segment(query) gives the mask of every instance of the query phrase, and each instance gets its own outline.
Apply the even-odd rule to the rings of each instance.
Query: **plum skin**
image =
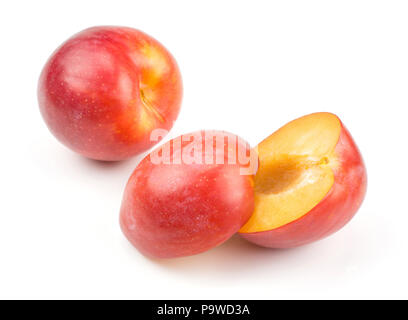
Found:
[[[120,213],[120,224],[123,232],[129,241],[144,255],[155,258],[171,258],[194,255],[208,250],[226,241],[242,227],[252,214],[254,206],[253,175],[241,175],[239,170],[242,166],[238,163],[234,164],[153,164],[148,155],[135,169],[128,182],[125,190]],[[177,154],[178,148],[174,147],[172,152]]]

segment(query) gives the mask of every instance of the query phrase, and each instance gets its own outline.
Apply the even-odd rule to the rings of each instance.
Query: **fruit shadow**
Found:
[[[311,244],[299,247],[287,249],[273,249],[260,247],[249,242],[237,235],[221,245],[204,253],[189,257],[165,260],[150,260],[153,265],[174,276],[187,277],[193,281],[197,279],[210,282],[214,279],[222,281],[227,280],[232,284],[236,283],[236,278],[244,276],[260,284],[268,278],[274,282],[280,282],[295,278],[312,286],[314,279],[326,285],[336,286],[344,279],[362,274],[377,267],[379,262],[386,260],[391,245],[386,232],[385,237],[379,239],[377,234],[384,233],[384,226],[388,224],[382,219],[372,219],[375,214],[366,213],[360,216],[361,222],[345,228],[341,232]]]
[[[151,262],[160,268],[172,273],[195,276],[199,274],[201,275],[207,273],[212,274],[216,273],[222,276],[228,275],[241,274],[243,270],[271,269],[278,269],[284,265],[291,265],[298,269],[299,265],[296,262],[300,255],[305,254],[311,248],[309,246],[287,249],[273,249],[261,247],[253,244],[240,237],[239,235],[234,235],[233,237],[221,245],[207,252],[188,257],[161,260],[157,259],[151,259]]]
[[[144,154],[143,155],[119,161],[107,161],[90,159],[79,155],[75,155],[77,156],[77,161],[82,165],[95,168],[97,170],[120,170],[129,166],[133,166],[138,164],[143,158]]]
[[[109,195],[109,199],[105,201],[120,201],[127,182],[132,173],[143,158],[144,154],[141,155],[120,161],[104,161],[88,159],[79,155],[72,155],[73,159],[70,164],[70,170],[72,170],[74,180],[80,176],[82,188],[89,190],[92,193],[99,192]]]
[[[83,157],[79,155],[73,155],[80,169],[92,173],[99,175],[108,176],[114,180],[119,179],[128,179],[130,175],[137,166],[142,160],[146,156],[147,152],[137,156],[127,159],[119,161],[108,161],[96,160]]]

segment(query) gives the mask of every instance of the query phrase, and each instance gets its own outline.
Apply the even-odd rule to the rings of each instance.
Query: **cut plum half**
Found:
[[[253,241],[261,245],[276,247],[283,247],[299,245],[315,240],[317,234],[307,234],[309,229],[316,233],[316,226],[302,226],[300,234],[296,232],[287,239],[287,235],[282,228],[301,220],[321,204],[328,197],[335,196],[338,201],[342,200],[344,189],[353,181],[363,185],[363,189],[357,190],[357,201],[359,206],[362,200],[361,194],[365,192],[365,168],[360,154],[351,137],[336,115],[329,113],[315,113],[295,120],[287,124],[260,143],[256,148],[259,158],[259,168],[254,180],[255,202],[255,209],[250,219],[240,230],[241,235],[246,235],[268,233],[274,230],[278,230],[276,241]],[[344,207],[341,212],[355,209],[355,205],[337,203],[334,199],[330,200],[334,210],[329,210],[325,207],[327,216]],[[317,230],[319,235],[327,234],[330,230]],[[324,229],[333,229],[330,224],[325,224]],[[319,216],[323,218],[324,214],[319,211]],[[283,242],[278,241],[281,234]]]

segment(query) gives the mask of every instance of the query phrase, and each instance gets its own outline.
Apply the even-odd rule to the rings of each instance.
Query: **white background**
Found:
[[[208,1],[155,1],[151,0],[135,1],[41,1],[34,1],[3,1],[0,5],[0,102],[1,106],[0,275],[0,298],[122,298],[129,299],[207,298],[246,299],[303,298],[407,298],[408,276],[407,141],[408,71],[408,1]],[[119,228],[118,215],[124,185],[141,157],[118,163],[100,163],[82,158],[58,143],[47,129],[39,113],[36,97],[37,80],[42,67],[54,49],[75,32],[94,25],[123,25],[141,29],[162,42],[175,56],[182,71],[185,92],[181,114],[168,138],[199,129],[221,129],[238,134],[254,145],[288,121],[311,112],[328,111],[338,114],[353,135],[366,161],[369,181],[366,200],[355,218],[342,230],[329,238],[305,247],[289,250],[269,250],[256,247],[236,237],[219,247],[201,255],[173,260],[155,261],[145,258],[126,241]]]

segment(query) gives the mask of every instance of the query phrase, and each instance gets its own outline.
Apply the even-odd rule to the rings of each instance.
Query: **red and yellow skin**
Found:
[[[253,188],[253,175],[241,175],[240,169],[247,166],[237,163],[231,164],[226,160],[227,148],[236,148],[238,144],[244,145],[248,153],[251,147],[238,137],[236,145],[218,144],[204,135],[210,133],[217,137],[237,137],[228,133],[216,131],[202,131],[191,134],[196,138],[197,145],[201,146],[201,151],[197,151],[201,160],[209,151],[204,146],[210,147],[214,155],[224,151],[224,163],[189,163],[173,160],[182,152],[191,147],[190,139],[191,135],[182,135],[188,140],[179,144],[171,140],[149,155],[139,164],[129,179],[125,190],[120,213],[120,223],[122,231],[130,242],[144,255],[155,258],[171,258],[194,255],[208,250],[222,243],[228,239],[240,229],[250,217],[254,207]],[[166,149],[171,151],[169,155],[170,161],[165,164],[158,164],[152,161],[151,154],[162,154]]]
[[[38,97],[40,109],[46,124],[59,141],[74,151],[86,157],[98,160],[113,161],[125,159],[138,154],[150,148],[156,141],[150,141],[151,130],[158,128],[170,130],[179,113],[182,97],[182,82],[180,72],[175,60],[169,52],[157,41],[143,32],[131,28],[106,26],[87,29],[75,35],[59,47],[48,60],[41,74],[38,89]]]
[[[293,150],[292,158],[304,160],[303,156],[310,157],[314,160],[307,165],[294,165],[291,169],[301,171],[304,176],[309,170],[309,180],[303,180],[290,174],[290,170],[282,169],[287,172],[283,175],[277,169],[281,179],[286,177],[288,182],[285,186],[286,190],[279,191],[291,194],[291,188],[295,190],[289,204],[285,203],[284,194],[281,199],[275,201],[268,208],[267,197],[261,194],[266,180],[260,176],[267,174],[262,168],[268,165],[267,157],[260,155],[260,167],[255,178],[255,209],[254,214],[248,222],[240,231],[240,235],[249,241],[261,246],[273,248],[289,248],[304,245],[326,237],[342,228],[352,218],[359,208],[366,193],[367,179],[366,171],[362,157],[350,134],[337,116],[329,113],[317,113],[300,118],[290,123],[291,128],[287,129],[281,137],[272,138],[278,140],[283,140],[292,133],[298,137],[293,139],[301,140],[302,135],[313,139],[306,138],[300,144],[310,143],[316,145],[309,149],[317,149],[323,144],[331,145],[325,150],[316,151],[317,155],[314,159],[312,153],[299,153]],[[279,210],[279,206],[292,205],[296,215],[280,217],[277,215],[288,212]],[[328,122],[327,126],[314,135],[303,128],[308,127],[310,131],[324,121]],[[304,181],[316,184],[309,190],[299,188],[296,192],[297,184],[304,183]],[[258,152],[262,153],[262,148],[267,149],[268,140],[276,133],[264,140],[258,147]],[[304,122],[311,122],[303,127]],[[316,198],[310,202],[309,198]],[[334,143],[328,143],[331,139]],[[271,223],[272,219],[277,223]],[[298,125],[299,130],[295,130]]]

